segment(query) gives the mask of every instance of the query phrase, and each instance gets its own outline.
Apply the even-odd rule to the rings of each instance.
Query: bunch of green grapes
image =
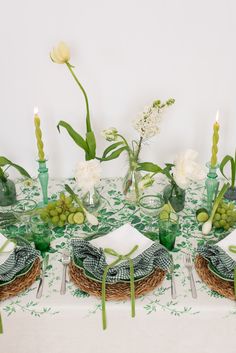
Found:
[[[222,229],[227,230],[231,227],[236,223],[236,208],[234,204],[233,203],[229,203],[221,202],[218,207],[216,211],[215,215],[213,219],[213,224],[215,228],[224,228]]]
[[[61,193],[59,199],[55,201],[50,203],[45,207],[40,210],[40,215],[43,221],[51,223],[56,226],[63,227],[66,223],[72,224],[76,223],[77,224],[81,224],[83,223],[85,218],[84,215],[82,208],[78,207],[75,206],[71,197],[70,196],[66,197],[64,193]]]

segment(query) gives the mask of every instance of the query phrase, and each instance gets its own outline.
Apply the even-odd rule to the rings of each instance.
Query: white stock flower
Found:
[[[70,50],[66,43],[62,42],[60,42],[57,47],[53,48],[53,49],[50,54],[50,56],[53,62],[55,63],[62,64],[67,63],[70,59]]]
[[[196,162],[197,156],[198,158],[198,153],[193,150],[189,149],[182,153],[176,158],[175,162],[175,166],[173,169],[173,176],[176,183],[180,188],[185,189],[188,187],[191,181],[196,181],[203,180],[205,177],[205,173],[201,165]]]
[[[157,106],[153,106],[145,108],[144,112],[140,114],[140,115],[133,123],[134,128],[135,128],[144,139],[147,139],[152,137],[159,133],[159,127],[158,125],[161,121],[159,109]]]
[[[112,141],[116,141],[118,137],[117,134],[118,134],[118,130],[116,128],[112,127],[108,128],[110,129],[106,129],[102,131],[102,135],[106,140],[111,142]]]
[[[83,162],[79,162],[77,166],[75,178],[76,178],[77,185],[85,192],[92,190],[94,186],[98,184],[100,182],[101,176],[101,169],[100,162],[94,159],[94,160],[85,161]]]

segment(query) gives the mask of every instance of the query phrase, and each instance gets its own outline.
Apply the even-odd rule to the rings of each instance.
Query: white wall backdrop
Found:
[[[72,62],[76,67],[76,71],[87,91],[90,101],[92,120],[98,142],[98,152],[101,153],[107,144],[100,136],[100,131],[106,127],[115,126],[130,139],[137,136],[132,127],[132,121],[145,105],[158,98],[163,99],[174,97],[177,103],[165,114],[160,133],[143,149],[142,159],[161,163],[173,160],[176,153],[190,147],[199,151],[200,159],[205,163],[210,157],[212,127],[217,109],[220,109],[220,158],[225,154],[234,152],[236,136],[236,48],[235,44],[236,22],[235,18],[236,4],[234,0],[65,0],[0,0],[1,7],[0,16],[0,154],[4,155],[27,168],[32,174],[36,175],[36,147],[33,122],[33,107],[38,105],[46,153],[49,157],[50,175],[55,176],[71,176],[77,161],[83,158],[83,152],[77,147],[64,130],[59,134],[55,126],[60,119],[66,120],[82,132],[85,128],[84,123],[85,110],[83,97],[65,66],[53,64],[48,55],[52,47],[62,40],[66,41],[71,47]],[[104,164],[104,175],[109,176],[123,175],[125,168],[125,160],[123,156],[118,160]]]

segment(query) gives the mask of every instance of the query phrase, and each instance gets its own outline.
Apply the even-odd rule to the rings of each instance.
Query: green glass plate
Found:
[[[208,269],[215,275],[221,279],[226,280],[224,281],[234,282],[234,279],[232,279],[221,273],[209,262],[208,265]]]

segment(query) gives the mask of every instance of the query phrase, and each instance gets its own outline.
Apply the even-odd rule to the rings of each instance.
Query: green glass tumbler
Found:
[[[163,211],[159,216],[159,238],[160,244],[161,244],[171,251],[174,247],[176,238],[179,233],[179,218],[177,214],[173,212],[167,212]]]
[[[39,215],[34,215],[36,216],[31,217],[31,225],[32,239],[35,245],[35,248],[41,252],[45,252],[49,250],[50,249],[51,235],[51,230],[48,224],[48,223],[43,222],[43,221]]]

